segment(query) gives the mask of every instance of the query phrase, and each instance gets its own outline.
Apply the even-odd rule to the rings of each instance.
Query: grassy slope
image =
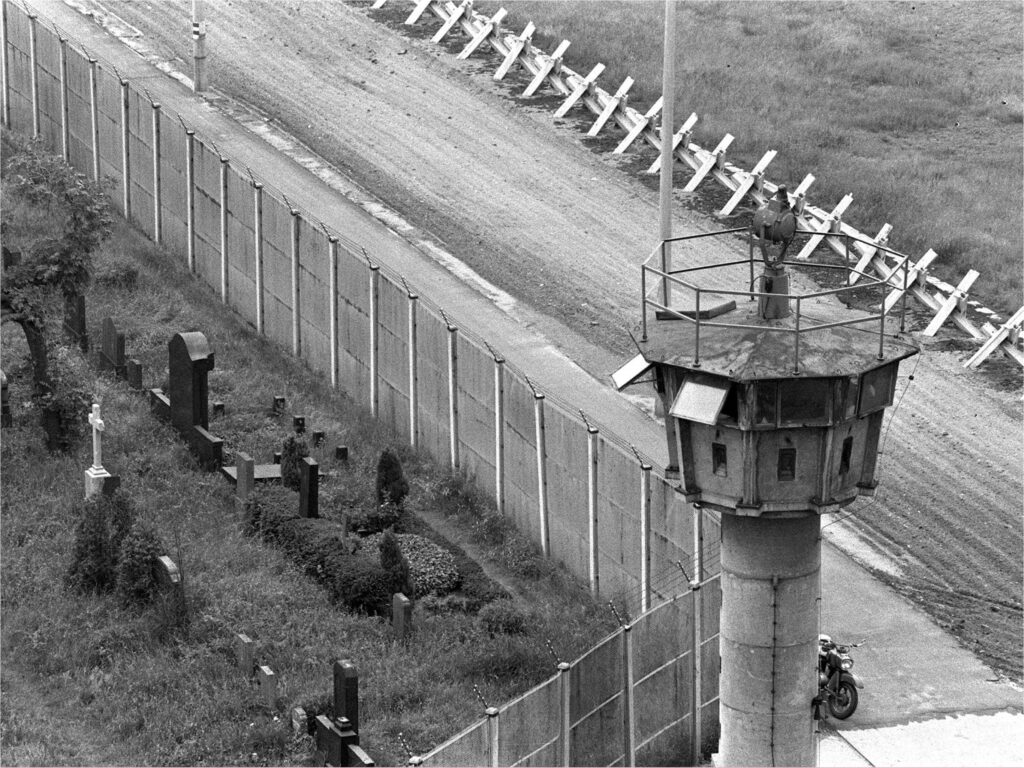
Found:
[[[544,563],[527,544],[502,531],[484,507],[455,492],[449,477],[422,457],[401,451],[412,486],[411,504],[479,536],[476,549],[494,556],[488,567],[531,605],[534,615],[527,636],[490,636],[469,615],[434,616],[417,609],[418,637],[408,646],[396,644],[382,620],[351,615],[337,608],[280,553],[240,534],[228,485],[219,476],[200,472],[170,428],[151,417],[145,399],[94,371],[73,349],[59,353],[104,406],[104,463],[118,473],[143,517],[155,524],[186,576],[192,621],[186,634],[172,632],[152,613],[137,615],[120,608],[112,598],[67,594],[61,586],[73,538],[73,505],[82,495],[82,470],[90,464],[91,445],[85,441],[68,456],[48,456],[28,400],[26,351],[19,329],[4,323],[2,365],[11,382],[16,425],[2,434],[2,685],[4,701],[0,725],[3,764],[295,764],[311,756],[309,739],[292,739],[282,716],[294,705],[327,703],[331,691],[330,666],[334,658],[351,657],[360,669],[363,743],[379,764],[405,764],[397,735],[401,730],[416,751],[425,751],[482,715],[471,685],[478,684],[489,701],[503,702],[554,672],[544,641],[548,637],[564,658],[573,658],[611,629],[611,617],[559,571]],[[313,453],[337,476],[322,485],[321,515],[331,516],[336,503],[365,503],[373,494],[373,472],[380,449],[394,440],[361,409],[296,362],[258,337],[178,267],[171,256],[122,224],[97,260],[100,273],[120,275],[133,260],[142,264],[136,290],[96,285],[88,296],[89,327],[95,344],[101,318],[110,315],[127,334],[127,350],[146,365],[146,386],[160,386],[166,374],[166,342],[175,331],[203,330],[216,353],[216,368],[210,376],[210,399],[225,401],[227,414],[210,425],[231,450],[246,450],[265,462],[290,430],[290,417],[279,421],[265,414],[275,394],[287,396],[287,413],[305,413],[309,427],[328,431],[327,445]],[[231,641],[242,630],[257,640],[259,663],[269,664],[280,677],[281,707],[272,713],[234,666]],[[353,454],[347,469],[332,461],[334,444],[348,444]]]
[[[810,202],[829,209],[847,192],[855,197],[846,220],[872,235],[886,222],[893,224],[892,246],[914,256],[932,247],[940,255],[933,272],[955,284],[969,267],[982,272],[973,292],[985,304],[1008,315],[1021,305],[1022,183],[1024,164],[1021,55],[1023,6],[1018,2],[973,2],[679,2],[677,8],[676,124],[693,111],[700,117],[693,136],[701,146],[712,148],[726,132],[737,137],[728,152],[732,162],[749,169],[770,148],[779,152],[766,177],[794,188],[808,172],[817,177],[809,192]],[[563,38],[572,41],[565,61],[583,73],[599,61],[608,65],[599,82],[613,92],[627,75],[636,79],[630,102],[643,112],[661,93],[663,0],[561,0],[486,0],[475,7],[488,14],[503,4],[510,12],[504,27],[518,32],[531,19],[539,26],[534,42],[548,52]]]

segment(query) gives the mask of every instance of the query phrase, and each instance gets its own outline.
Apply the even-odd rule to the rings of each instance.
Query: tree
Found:
[[[411,599],[413,595],[413,586],[410,566],[401,549],[399,540],[393,529],[389,528],[384,532],[379,544],[380,560],[380,566],[389,574],[392,592],[401,592]]]
[[[2,222],[5,239],[14,240],[21,248],[3,248],[3,277],[0,304],[3,320],[11,320],[23,328],[32,360],[34,393],[38,397],[53,394],[55,386],[48,364],[45,316],[48,304],[59,294],[69,298],[80,293],[88,286],[92,254],[110,233],[111,218],[109,202],[98,184],[91,182],[58,157],[47,153],[41,142],[35,141],[16,148],[2,170],[3,191]],[[10,136],[4,136],[9,149]]]

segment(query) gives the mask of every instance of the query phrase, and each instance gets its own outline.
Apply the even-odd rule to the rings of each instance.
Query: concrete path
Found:
[[[520,304],[439,249],[427,235],[404,223],[400,218],[291,141],[296,160],[284,153],[289,140],[274,136],[269,127],[220,98],[198,99],[179,81],[158,70],[67,5],[52,1],[32,3],[43,20],[54,22],[98,57],[117,66],[122,75],[145,86],[168,109],[178,113],[202,136],[214,139],[223,154],[239,164],[249,165],[302,208],[366,248],[373,258],[405,276],[420,293],[446,309],[461,325],[488,339],[514,365],[527,372],[543,391],[570,403],[585,403],[603,427],[625,437],[655,461],[664,464],[666,455],[662,430],[637,401],[620,395],[586,371],[611,372],[621,363],[560,324]],[[998,681],[993,673],[912,605],[896,595],[831,544],[824,545],[822,629],[841,641],[869,641],[854,651],[857,672],[865,682],[859,709],[849,721],[825,725],[821,754],[821,765],[1022,765],[1024,722],[1021,689]],[[578,363],[559,350],[569,350]]]

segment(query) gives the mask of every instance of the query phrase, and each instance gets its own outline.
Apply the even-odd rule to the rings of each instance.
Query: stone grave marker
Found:
[[[260,665],[257,669],[257,681],[261,692],[268,706],[273,709],[276,705],[277,695],[277,686],[278,678],[270,667],[265,665]]]
[[[306,429],[305,420],[305,416],[297,415],[293,415],[293,428],[296,434],[303,434]]]
[[[308,456],[303,458],[300,467],[300,502],[299,517],[314,518],[319,517],[318,510],[319,478],[320,474],[318,464],[315,460]]]
[[[157,558],[157,576],[161,591],[166,598],[174,615],[174,622],[179,624],[184,617],[185,611],[183,584],[180,572],[177,566],[169,556],[164,555]]]
[[[89,345],[86,322],[85,294],[77,294],[65,297],[63,328],[67,336],[77,343],[83,354],[88,353]]]
[[[101,371],[112,371],[119,380],[127,378],[125,351],[125,334],[118,331],[113,321],[109,316],[102,321],[101,346],[99,354],[99,367]]]
[[[236,456],[235,500],[239,510],[243,510],[247,499],[253,490],[255,481],[255,462],[249,454],[240,451]]]
[[[11,427],[13,424],[12,413],[10,408],[8,384],[6,374],[0,369],[0,427]]]
[[[214,355],[204,334],[199,332],[176,333],[169,343],[169,375],[170,381],[168,394],[170,401],[172,424],[183,434],[188,433],[194,425],[209,429],[207,374],[214,368]]]
[[[335,716],[348,718],[352,725],[352,729],[358,734],[359,728],[358,680],[358,674],[354,663],[347,659],[335,660],[333,667],[333,699]]]
[[[106,426],[100,415],[100,405],[94,403],[88,418],[88,421],[92,428],[93,440],[93,464],[84,472],[85,488],[85,497],[87,498],[103,492],[108,478],[113,476],[103,467],[102,458],[102,434],[105,430]]]
[[[291,722],[293,734],[297,736],[308,734],[308,717],[304,708],[300,707],[293,707],[291,715]]]
[[[234,647],[237,666],[248,676],[251,676],[255,668],[255,642],[244,633],[238,633],[235,637]]]
[[[143,379],[143,367],[139,361],[135,359],[128,359],[125,364],[126,366],[126,377],[129,385],[132,389],[140,391],[144,389],[142,381]]]
[[[398,640],[404,640],[411,635],[412,629],[412,602],[403,593],[395,593],[393,596],[392,607],[392,624],[395,635]]]

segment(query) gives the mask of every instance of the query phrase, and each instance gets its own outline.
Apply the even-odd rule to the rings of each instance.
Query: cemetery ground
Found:
[[[548,641],[562,659],[572,659],[616,626],[612,614],[500,519],[485,500],[422,456],[400,446],[360,407],[232,316],[169,255],[120,221],[96,258],[86,307],[94,350],[87,358],[66,342],[54,346],[54,364],[102,402],[105,465],[121,477],[121,491],[156,530],[182,573],[188,621],[179,624],[167,610],[126,608],[112,595],[79,594],[64,587],[82,495],[82,474],[93,454],[87,434],[65,454],[49,454],[43,444],[38,411],[30,406],[30,379],[24,338],[13,323],[3,324],[1,365],[9,377],[14,425],[2,434],[2,710],[0,732],[4,764],[302,764],[312,757],[312,738],[292,735],[288,712],[295,706],[323,712],[331,697],[331,664],[340,657],[353,660],[360,674],[360,742],[379,765],[402,765],[408,759],[398,734],[418,753],[436,745],[482,715],[474,684],[489,703],[500,704],[554,673]],[[308,430],[325,430],[324,444],[310,449],[321,465],[320,514],[325,525],[374,506],[374,472],[382,448],[395,446],[411,486],[403,525],[448,547],[464,575],[463,589],[450,597],[417,599],[412,640],[398,643],[387,620],[347,611],[281,550],[243,533],[233,489],[220,473],[203,472],[171,426],[152,416],[146,397],[94,367],[100,320],[108,315],[125,334],[128,353],[144,365],[144,386],[166,386],[167,342],[177,332],[201,330],[216,353],[216,366],[209,376],[210,400],[225,403],[223,415],[212,415],[209,428],[224,440],[227,465],[240,450],[265,463],[292,432],[292,414],[304,414]],[[233,639],[241,631],[256,642],[256,663],[270,665],[280,680],[276,707],[270,708],[234,660]],[[297,492],[262,492],[265,503],[297,504]],[[274,396],[287,398],[283,415],[272,414]],[[337,445],[349,446],[348,462],[334,460]],[[504,594],[479,613],[473,606]]]

